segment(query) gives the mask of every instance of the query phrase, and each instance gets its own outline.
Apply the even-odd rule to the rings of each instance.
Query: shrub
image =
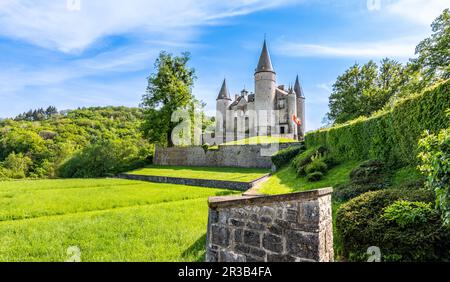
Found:
[[[395,222],[399,226],[403,228],[409,226],[416,224],[424,224],[434,211],[431,207],[431,203],[417,202],[413,202],[400,200],[395,202],[384,209],[382,216],[386,221]]]
[[[435,191],[436,197],[436,203],[441,213],[444,223],[448,226],[450,226],[450,128],[448,128],[435,135],[427,133],[419,142],[419,147],[421,151],[419,155],[421,161],[420,170],[427,176],[426,183],[427,187]]]
[[[342,205],[336,214],[336,230],[342,241],[342,255],[352,261],[366,261],[366,251],[369,246],[376,246],[380,248],[383,261],[425,261],[448,260],[450,239],[448,229],[442,227],[442,223],[438,215],[426,207],[426,203],[431,203],[434,198],[432,192],[422,189],[413,190],[393,189],[387,189],[363,194]],[[407,210],[412,210],[423,219],[419,220],[410,220]],[[402,200],[410,202],[424,202],[417,205],[403,204]],[[397,222],[408,223],[401,225]]]
[[[145,158],[150,152],[145,153],[141,151],[142,147],[129,140],[105,140],[90,145],[63,164],[59,170],[59,176],[66,178],[81,178],[98,177],[111,176],[117,173],[134,169],[146,165]]]
[[[379,182],[380,178],[385,178],[385,166],[383,162],[379,160],[370,160],[362,163],[357,167],[350,172],[350,178],[353,183],[359,184],[363,184]]]
[[[319,147],[317,148],[312,148],[305,151],[296,156],[293,160],[291,164],[296,171],[299,177],[300,176],[304,176],[307,174],[305,170],[307,165],[311,163],[314,159],[316,157],[326,153],[327,149],[324,147]]]
[[[13,153],[9,154],[8,156],[3,163],[3,175],[8,178],[17,178],[15,179],[25,178],[27,175],[30,167],[33,163],[31,159],[27,156],[25,156],[21,153],[17,154],[13,152]]]
[[[307,180],[313,182],[318,181],[324,177],[323,173],[319,171],[317,171],[307,174]]]
[[[317,172],[326,173],[328,167],[327,166],[325,162],[324,162],[320,159],[316,159],[306,166],[305,171],[308,174],[312,174],[310,173]]]
[[[277,169],[289,163],[296,156],[301,152],[304,151],[304,146],[293,146],[295,147],[290,147],[279,151],[272,156],[271,158],[272,162],[276,167]]]
[[[342,201],[346,201],[367,192],[372,191],[383,189],[390,186],[389,176],[386,172],[384,162],[377,160],[370,160],[362,163],[350,172],[350,182],[345,184],[341,184],[336,186],[333,192],[333,196],[335,200]]]
[[[317,131],[310,133],[305,136],[306,148],[324,146],[329,149],[332,155],[337,157],[341,160],[351,160],[380,159],[389,164],[396,164],[400,166],[417,164],[416,156],[418,151],[417,144],[424,130],[429,130],[433,133],[448,127],[449,120],[444,111],[450,107],[450,79],[424,92],[413,96],[395,105],[392,110],[374,115],[368,118],[361,118],[342,125],[337,125],[331,128]]]

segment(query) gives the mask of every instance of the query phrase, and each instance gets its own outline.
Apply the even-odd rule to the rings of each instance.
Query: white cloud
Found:
[[[439,16],[445,8],[450,8],[450,0],[397,0],[388,2],[384,6],[382,1],[381,4],[381,10],[385,10],[389,13],[395,16],[403,18],[421,25],[429,26],[435,18]]]
[[[261,10],[280,6],[291,2],[291,0],[237,0],[221,1],[199,0],[136,0],[119,1],[99,0],[81,0],[81,11],[72,11],[66,8],[66,0],[2,0],[0,7],[0,35],[21,39],[43,47],[55,49],[65,52],[71,52],[82,51],[98,40],[107,36],[133,32],[142,36],[156,36],[160,39],[168,38],[175,39],[189,39],[196,26],[215,23],[219,20],[234,16],[246,14]]]
[[[370,42],[361,42],[329,43],[322,44],[310,43],[302,43],[290,42],[278,45],[277,52],[283,55],[298,57],[339,57],[362,58],[380,58],[385,57],[408,58],[412,57],[415,52],[415,47],[420,41],[420,39],[408,38],[404,38],[400,40],[386,40]]]

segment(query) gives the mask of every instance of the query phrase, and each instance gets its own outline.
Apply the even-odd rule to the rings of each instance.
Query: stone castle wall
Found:
[[[322,189],[290,194],[271,196],[244,196],[210,197],[209,202],[209,216],[208,221],[206,262],[292,262],[315,261],[325,262],[334,261],[333,245],[331,199],[332,188]]]
[[[204,150],[201,146],[183,147],[175,147],[165,148],[157,146],[155,150],[155,155],[153,161],[155,165],[194,166],[242,167],[251,168],[272,168],[271,155],[279,150],[294,146],[299,146],[301,143],[295,142],[293,143],[286,143],[263,145],[219,145],[217,149]]]

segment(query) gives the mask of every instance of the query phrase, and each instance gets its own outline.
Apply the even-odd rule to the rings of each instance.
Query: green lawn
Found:
[[[144,175],[173,177],[192,178],[201,179],[224,180],[242,182],[250,182],[259,178],[270,172],[268,169],[242,168],[218,167],[195,167],[173,166],[151,166],[140,169],[129,172],[129,174]]]
[[[296,140],[288,138],[281,137],[263,136],[254,136],[256,137],[252,137],[235,141],[233,141],[221,144],[222,145],[244,145],[249,144],[253,145],[257,144],[261,144],[282,143],[287,143],[298,142],[298,140]]]
[[[296,192],[320,188],[331,187],[335,186],[337,184],[349,181],[349,174],[352,169],[358,165],[358,162],[347,162],[330,169],[322,180],[315,182],[310,182],[304,177],[298,177],[294,169],[290,165],[283,168],[270,177],[268,181],[264,182],[259,190],[261,193],[268,194],[279,194]]]
[[[68,246],[78,246],[81,250],[81,260],[86,261],[195,261],[203,259],[207,218],[207,196],[231,194],[228,190],[112,179],[75,179],[73,180],[45,180],[0,182],[0,242],[0,261],[64,261],[68,258],[67,251]]]

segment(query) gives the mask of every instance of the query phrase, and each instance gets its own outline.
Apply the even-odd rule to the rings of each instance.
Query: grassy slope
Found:
[[[172,166],[151,166],[149,167],[132,171],[130,174],[161,176],[176,177],[191,178],[235,181],[244,182],[250,182],[263,176],[270,171],[266,169],[244,168],[215,167],[194,167]]]
[[[202,259],[205,240],[205,228],[207,221],[207,196],[212,195],[220,195],[231,193],[221,189],[203,188],[178,185],[169,185],[120,180],[91,180],[52,180],[0,182],[0,257],[0,261],[63,261],[67,259],[66,249],[70,246],[77,246],[82,250],[82,261],[190,261]],[[10,218],[23,218],[14,220]]]
[[[332,187],[340,183],[344,183],[349,181],[349,172],[358,165],[358,162],[347,162],[330,169],[322,180],[315,182],[311,182],[307,181],[306,177],[298,177],[294,169],[290,166],[286,166],[277,172],[266,182],[261,185],[260,192],[266,194],[278,194],[296,192],[327,187]]]

